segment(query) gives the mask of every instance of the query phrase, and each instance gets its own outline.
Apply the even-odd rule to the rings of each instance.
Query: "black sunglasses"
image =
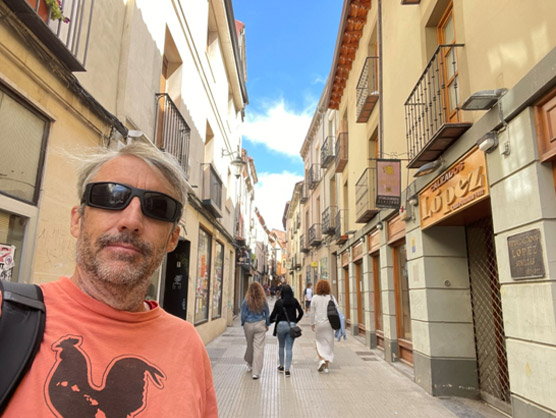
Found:
[[[162,193],[154,191],[141,189],[119,183],[111,182],[98,182],[87,184],[81,202],[91,207],[109,210],[124,210],[135,196],[140,198],[142,211],[144,215],[158,220],[170,222],[175,222],[180,219],[182,210],[182,204],[172,197]]]

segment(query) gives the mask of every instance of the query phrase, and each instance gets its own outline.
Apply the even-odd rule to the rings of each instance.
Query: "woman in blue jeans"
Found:
[[[303,310],[297,299],[294,298],[292,288],[288,285],[283,285],[281,289],[280,298],[275,304],[270,317],[270,322],[276,322],[273,335],[278,337],[279,345],[279,361],[278,372],[285,372],[286,378],[291,376],[290,370],[292,359],[292,349],[294,340],[289,333],[289,327],[284,309],[292,327],[303,317]]]

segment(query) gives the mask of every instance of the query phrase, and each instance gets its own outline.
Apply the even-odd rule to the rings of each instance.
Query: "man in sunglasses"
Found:
[[[41,285],[47,312],[44,339],[31,367],[19,385],[2,417],[133,417],[218,417],[210,363],[206,350],[195,328],[189,323],[166,313],[157,303],[145,300],[151,276],[160,264],[165,254],[175,249],[180,233],[179,222],[186,199],[187,182],[180,167],[172,157],[150,145],[135,143],[116,151],[104,150],[83,160],[78,177],[78,191],[81,204],[72,208],[70,232],[76,239],[76,267],[72,276]]]

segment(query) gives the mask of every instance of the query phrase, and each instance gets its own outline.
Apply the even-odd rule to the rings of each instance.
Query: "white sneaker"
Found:
[[[257,380],[255,379],[259,379],[259,375],[253,374],[252,377],[252,379]]]
[[[329,372],[329,370],[327,366],[326,368],[324,368],[323,372],[324,374],[328,374]]]
[[[320,360],[319,365],[317,370],[319,371],[317,372],[321,372],[325,369],[325,365],[327,363],[323,360]]]
[[[246,363],[247,369],[250,373],[252,370],[252,366],[248,363]]]

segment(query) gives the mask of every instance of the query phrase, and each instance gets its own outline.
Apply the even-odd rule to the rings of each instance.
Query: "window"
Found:
[[[210,235],[201,228],[199,231],[199,237],[197,263],[197,273],[195,295],[195,309],[194,320],[196,324],[208,320],[209,298],[210,273],[211,263],[211,254],[212,240]]]
[[[223,281],[224,259],[224,247],[221,243],[217,242],[216,244],[215,261],[215,278],[212,293],[213,302],[212,303],[212,319],[222,316],[222,297]]]
[[[15,97],[0,89],[0,141],[2,148],[0,155],[0,192],[23,201],[36,204],[38,200],[40,188],[40,180],[45,151],[46,136],[49,124],[48,120],[17,101]]]
[[[445,101],[444,106],[446,110],[446,118],[449,122],[453,122],[459,120],[457,115],[459,102],[458,91],[458,75],[459,75],[456,49],[451,47],[441,49],[444,77],[445,82],[444,95],[443,100]],[[450,45],[456,43],[456,36],[453,15],[453,9],[451,4],[450,4],[440,22],[437,28],[438,40],[439,45]]]

